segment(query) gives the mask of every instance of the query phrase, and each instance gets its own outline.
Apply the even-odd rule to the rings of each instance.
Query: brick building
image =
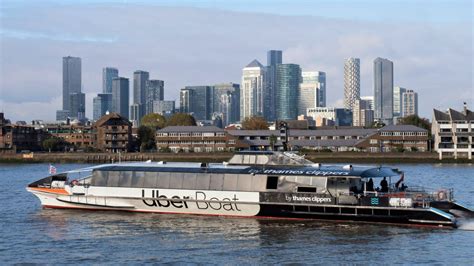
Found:
[[[383,152],[406,151],[417,151],[424,152],[429,150],[429,139],[428,130],[417,127],[413,125],[390,125],[376,130],[373,134],[371,134],[364,139],[358,142],[355,146],[358,149],[370,152]]]
[[[185,152],[212,152],[233,150],[235,146],[235,138],[227,134],[223,129],[213,126],[170,126],[159,130],[156,133],[156,144],[158,150],[169,149],[174,152],[184,151]]]
[[[103,116],[98,120],[94,123],[92,128],[94,136],[94,147],[99,150],[105,152],[126,152],[131,149],[132,137],[132,123],[126,118],[122,116],[117,113],[111,113]]]
[[[42,135],[37,132],[34,127],[29,126],[25,125],[17,125],[13,124],[8,120],[4,118],[4,113],[0,113],[0,150],[3,152],[13,152],[25,150],[35,151],[41,149]]]

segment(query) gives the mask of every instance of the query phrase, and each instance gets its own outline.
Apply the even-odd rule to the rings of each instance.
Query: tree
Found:
[[[140,147],[140,151],[142,151],[151,150],[156,148],[155,139],[155,131],[156,131],[153,127],[141,125],[138,129],[138,146]]]
[[[268,124],[264,118],[262,117],[246,117],[242,123],[242,128],[246,130],[267,130],[269,129]]]
[[[141,125],[149,127],[155,129],[160,129],[165,127],[166,123],[166,118],[163,116],[159,114],[155,113],[151,113],[146,115],[141,119]]]
[[[185,113],[175,113],[174,115],[169,118],[166,124],[168,126],[196,126],[196,122],[193,116],[190,115]]]
[[[429,131],[431,130],[431,124],[428,119],[424,118],[420,118],[419,116],[415,115],[411,115],[402,118],[399,120],[399,124],[408,125],[413,125],[418,127],[423,128]]]
[[[42,142],[42,145],[43,149],[49,151],[49,152],[54,151],[62,151],[66,145],[67,144],[63,139],[55,137],[49,137]]]

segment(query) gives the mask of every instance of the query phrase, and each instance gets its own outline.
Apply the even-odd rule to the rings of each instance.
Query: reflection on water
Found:
[[[92,264],[170,263],[174,262],[189,263],[265,264],[282,263],[335,263],[339,264],[422,263],[432,264],[442,262],[454,264],[472,264],[473,231],[417,228],[368,224],[291,220],[277,220],[246,218],[229,218],[183,215],[172,215],[139,213],[41,209],[37,199],[25,191],[24,186],[45,174],[48,165],[0,166],[0,173],[5,191],[0,194],[2,218],[0,222],[0,257],[3,263],[49,263],[54,264],[75,263]],[[469,206],[473,203],[474,171],[473,167],[413,165],[402,167],[410,181],[424,185],[452,187],[456,188],[456,197]],[[62,165],[57,168],[78,168],[78,165]],[[466,229],[472,228],[472,223],[464,223]]]

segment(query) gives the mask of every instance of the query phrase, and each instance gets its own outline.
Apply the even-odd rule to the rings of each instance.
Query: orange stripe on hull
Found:
[[[69,194],[65,189],[59,188],[46,188],[30,187],[29,189],[31,190],[43,192],[55,194],[64,195],[69,195]]]

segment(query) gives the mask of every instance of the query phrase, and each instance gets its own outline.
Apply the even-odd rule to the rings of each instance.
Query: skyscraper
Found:
[[[98,96],[93,98],[93,120],[96,120],[95,121],[99,119],[103,116],[109,111],[110,113],[112,110],[112,93],[100,93],[97,95]]]
[[[242,122],[245,118],[255,116],[264,116],[264,98],[265,82],[266,70],[260,62],[256,60],[254,60],[246,66],[243,70],[242,81],[240,95],[240,119]]]
[[[112,80],[112,111],[118,113],[124,117],[129,118],[129,78],[119,77]]]
[[[418,115],[418,94],[412,90],[405,90],[407,91],[402,94],[402,116],[404,117],[412,115]]]
[[[394,117],[401,117],[402,115],[402,94],[406,92],[406,90],[407,89],[396,86],[398,87],[394,87],[393,96],[393,109],[394,109],[393,113]]]
[[[393,124],[393,81],[393,62],[387,59],[379,58],[374,59],[374,117],[377,121],[385,123],[387,125]]]
[[[134,107],[136,112],[132,113],[137,117],[130,117],[133,123],[137,126],[139,125],[139,121],[145,113],[147,96],[146,98],[147,90],[147,84],[149,80],[149,72],[138,70],[134,72],[133,83],[133,104],[139,107]]]
[[[299,108],[298,115],[306,115],[306,108],[324,107],[326,106],[325,77],[325,73],[318,71],[303,71],[301,75],[301,79],[298,108]]]
[[[81,93],[81,76],[82,78],[81,69],[81,58],[68,56],[63,58],[63,110],[70,110],[70,94],[75,93]]]
[[[213,104],[213,113],[218,113],[222,114],[223,120],[223,124],[226,125],[236,122],[240,120],[240,85],[233,83],[222,83],[220,84],[216,84],[212,86],[214,95]]]
[[[346,60],[344,67],[344,107],[352,110],[354,105],[355,101],[360,99],[360,59],[356,58],[350,58]]]
[[[71,118],[76,118],[80,120],[84,119],[85,117],[85,94],[80,92],[76,93],[71,93],[69,94],[70,100],[70,109],[69,114]]]
[[[279,64],[276,68],[277,75],[276,76],[276,96],[275,100],[276,112],[276,119],[281,120],[287,120],[296,119],[298,112],[299,88],[300,83],[301,79],[301,69],[299,65],[295,64]]]
[[[81,58],[68,56],[63,58],[63,85],[62,110],[57,111],[57,118],[63,118],[67,115],[73,118],[77,118],[80,108],[84,107],[84,114],[85,112],[85,105],[80,102],[82,98],[78,95],[71,97],[71,94],[81,94],[81,80]],[[78,102],[71,103],[71,100],[78,101]],[[76,110],[71,110],[73,104],[75,109]]]
[[[153,102],[156,101],[163,101],[164,99],[164,81],[162,80],[149,80],[146,85],[146,99],[145,114],[148,114],[154,112]]]
[[[275,120],[275,114],[276,80],[276,67],[278,64],[282,64],[282,51],[278,50],[271,50],[267,52],[267,61],[265,86],[263,95],[264,101],[264,118],[270,121]]]
[[[112,82],[113,78],[117,78],[119,74],[118,69],[111,67],[105,67],[104,69],[103,67],[102,80],[102,92],[105,93],[112,93]]]
[[[213,111],[213,99],[214,101],[213,92],[213,86],[187,86],[181,90],[180,95],[180,106],[181,112],[190,113],[193,115],[196,120],[211,120]]]

